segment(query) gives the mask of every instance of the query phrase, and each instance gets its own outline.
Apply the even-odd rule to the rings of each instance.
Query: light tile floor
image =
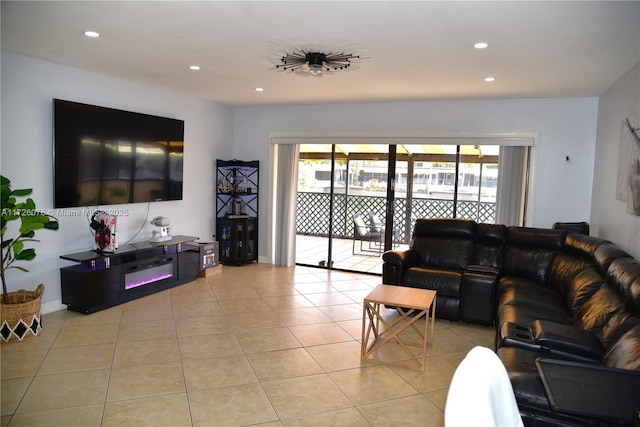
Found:
[[[61,311],[45,315],[42,335],[28,342],[1,346],[1,426],[232,426],[251,425],[274,426],[442,426],[447,389],[455,369],[469,349],[477,345],[493,347],[493,328],[437,320],[434,340],[430,344],[425,371],[360,360],[363,297],[381,280],[375,276],[301,267],[285,268],[260,263],[241,267],[224,266],[215,275],[90,315]],[[410,359],[391,344],[376,356],[399,361]],[[388,309],[389,318],[398,314]]]

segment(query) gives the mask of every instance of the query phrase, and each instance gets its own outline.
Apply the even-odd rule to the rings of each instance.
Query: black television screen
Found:
[[[60,208],[149,202],[155,201],[182,200],[183,190],[184,121],[180,120],[54,99],[54,208]]]

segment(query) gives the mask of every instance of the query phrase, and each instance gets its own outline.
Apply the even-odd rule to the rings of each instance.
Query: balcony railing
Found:
[[[454,200],[413,198],[411,202],[411,214],[407,218],[407,198],[402,198],[394,200],[394,213],[395,243],[408,243],[415,223],[416,218],[452,218],[454,210]],[[368,215],[369,212],[376,212],[384,222],[386,209],[386,197],[335,194],[333,204],[333,236],[337,238],[353,238],[353,223],[352,219],[354,214]],[[297,192],[297,209],[296,230],[297,234],[315,236],[329,236],[330,202],[330,195],[325,193],[311,192]],[[484,223],[495,223],[495,202],[457,201],[456,218],[469,219]]]

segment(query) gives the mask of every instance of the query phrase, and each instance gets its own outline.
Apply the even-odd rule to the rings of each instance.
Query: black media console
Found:
[[[197,237],[183,236],[174,236],[169,240],[157,243],[149,242],[140,242],[122,246],[114,253],[99,254],[93,250],[73,254],[63,255],[60,258],[81,263],[60,269],[62,294],[62,303],[67,305],[69,310],[88,314],[167,289],[196,279],[200,269],[200,257],[198,245],[189,244],[199,239]]]

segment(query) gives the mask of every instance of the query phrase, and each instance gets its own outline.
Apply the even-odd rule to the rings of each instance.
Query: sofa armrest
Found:
[[[420,264],[420,257],[419,253],[414,250],[410,249],[405,251],[389,251],[385,252],[382,256],[383,261],[397,266],[406,268]]]
[[[469,264],[466,268],[467,272],[483,274],[487,274],[497,276],[499,273],[499,269],[495,267],[488,266],[476,264]]]
[[[402,283],[404,273],[409,267],[420,265],[420,256],[418,252],[412,249],[405,251],[387,251],[381,256],[384,262],[383,267],[383,283],[397,285],[401,285]]]
[[[495,304],[497,274],[484,271],[476,271],[468,269],[463,273],[461,293],[461,319],[466,322],[475,323],[480,323],[485,325],[489,325],[493,324],[496,310]]]
[[[602,360],[604,349],[598,340],[591,332],[569,325],[543,320],[535,320],[531,326],[531,333],[533,341],[551,354],[555,353],[559,353],[563,355],[573,355],[596,361]]]

